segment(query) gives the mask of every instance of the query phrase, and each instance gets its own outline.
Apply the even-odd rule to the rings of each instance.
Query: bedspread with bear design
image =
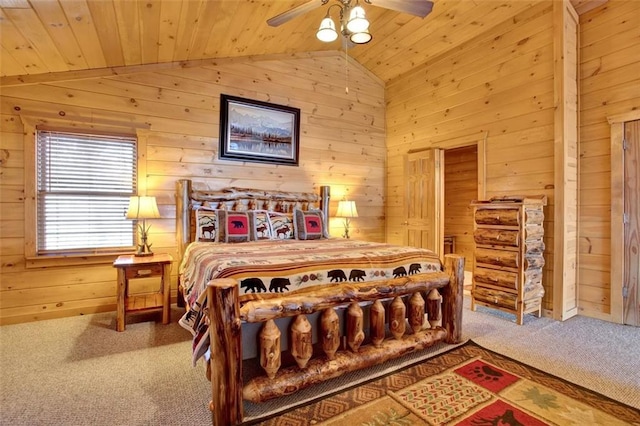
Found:
[[[189,308],[178,322],[193,334],[193,363],[203,356],[209,346],[208,326],[206,322],[206,285],[210,280],[218,278],[232,278],[238,280],[241,303],[251,300],[281,297],[283,293],[301,290],[311,290],[317,286],[334,285],[343,282],[363,282],[393,278],[420,273],[442,271],[442,265],[437,255],[430,250],[412,247],[346,239],[330,238],[319,240],[268,240],[229,244],[225,243],[194,242],[187,247],[179,271],[185,298]]]

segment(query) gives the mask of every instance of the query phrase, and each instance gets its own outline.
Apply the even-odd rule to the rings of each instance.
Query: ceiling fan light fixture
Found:
[[[365,44],[371,41],[372,37],[368,30],[352,33],[349,37],[350,41],[356,44]]]
[[[354,33],[358,33],[366,31],[369,27],[369,22],[366,18],[364,9],[358,4],[350,10],[349,19],[347,23],[347,28],[350,32]]]
[[[316,34],[317,38],[321,41],[326,42],[333,42],[338,38],[338,34],[336,30],[334,22],[328,14],[322,21],[319,28]]]

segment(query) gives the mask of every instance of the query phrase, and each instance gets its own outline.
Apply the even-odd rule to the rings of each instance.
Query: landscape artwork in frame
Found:
[[[220,148],[219,155],[221,159],[289,165],[298,165],[299,142],[300,110],[296,108],[221,94],[220,140]]]

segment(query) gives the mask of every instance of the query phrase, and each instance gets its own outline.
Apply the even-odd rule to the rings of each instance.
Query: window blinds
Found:
[[[130,196],[136,194],[137,181],[136,158],[136,138],[56,132],[38,130],[37,138],[37,253],[42,254],[70,251],[97,251],[102,249],[130,247],[134,245],[134,222],[124,219]]]

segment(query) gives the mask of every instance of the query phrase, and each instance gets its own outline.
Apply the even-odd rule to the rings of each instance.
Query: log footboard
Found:
[[[236,425],[243,421],[243,399],[258,402],[292,393],[303,388],[341,375],[348,372],[372,366],[443,341],[451,344],[460,343],[463,302],[464,258],[456,255],[446,255],[444,273],[418,274],[405,277],[367,283],[347,283],[312,292],[292,293],[277,299],[248,302],[240,307],[238,283],[232,279],[219,279],[211,281],[207,286],[209,309],[211,352],[212,411],[214,425]],[[263,323],[260,339],[260,363],[266,373],[243,384],[242,365],[242,321]],[[297,365],[281,368],[280,331],[273,321],[283,317],[293,317],[290,333],[289,350]],[[322,354],[314,359],[311,326],[305,315],[320,311],[318,341]],[[338,307],[346,307],[345,332],[341,332],[338,318],[334,309]],[[362,304],[369,304],[369,320],[365,327]]]

